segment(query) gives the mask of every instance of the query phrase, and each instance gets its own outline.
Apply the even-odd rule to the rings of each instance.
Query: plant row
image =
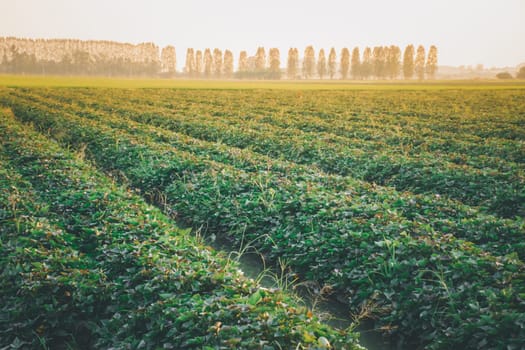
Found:
[[[304,167],[289,162],[272,159],[246,149],[238,149],[215,143],[192,138],[185,135],[138,123],[109,115],[93,113],[88,110],[80,113],[84,119],[71,127],[78,128],[79,123],[90,131],[105,128],[108,135],[118,132],[121,140],[125,136],[134,144],[147,145],[166,157],[186,157],[189,152],[193,164],[202,164],[202,169],[209,167],[222,171],[224,164],[246,172],[242,177],[250,176],[249,173],[269,173],[272,177],[283,178],[289,182],[314,182],[316,187],[323,187],[321,197],[332,196],[345,198],[351,195],[352,205],[365,207],[371,204],[381,211],[396,210],[398,215],[407,220],[409,231],[414,225],[418,227],[423,223],[431,230],[453,234],[457,238],[465,239],[496,255],[503,255],[516,252],[520,258],[525,257],[524,224],[523,220],[514,220],[502,219],[481,213],[474,208],[434,196],[416,195],[401,193],[348,178],[325,174],[314,167]],[[169,185],[169,180],[158,180],[148,183],[142,178],[133,185],[150,194],[162,191]],[[31,101],[30,105],[37,108],[41,111],[54,112],[46,107]],[[65,141],[69,143],[83,141],[76,136]],[[21,107],[23,99],[19,97],[17,109]],[[119,168],[114,168],[118,173],[123,171]],[[185,153],[174,152],[174,148]],[[82,122],[91,123],[90,127]],[[213,165],[206,161],[213,160]],[[347,200],[340,201],[346,205]],[[69,120],[76,118],[72,116]]]
[[[148,114],[155,113],[182,115],[197,117],[201,116],[216,117],[233,122],[247,118],[277,125],[287,125],[305,130],[322,131],[367,141],[365,146],[374,145],[374,140],[384,142],[391,148],[410,146],[410,151],[433,150],[439,158],[449,153],[460,153],[470,157],[484,155],[520,163],[525,162],[523,151],[516,147],[525,137],[525,132],[519,127],[525,114],[521,103],[522,95],[521,91],[465,91],[454,90],[446,91],[331,91],[300,92],[272,91],[245,92],[241,91],[200,91],[160,90],[134,91],[126,90],[105,94],[95,90],[74,89],[65,91],[42,90],[47,95],[51,95],[65,103],[75,102],[113,111],[128,107]]]
[[[458,200],[470,205],[483,206],[486,211],[505,217],[521,216],[525,215],[525,180],[523,168],[506,162],[497,169],[492,168],[492,160],[482,158],[484,163],[477,168],[470,165],[481,161],[454,155],[455,162],[445,161],[436,156],[436,152],[424,152],[412,156],[392,152],[387,144],[385,149],[372,150],[361,147],[371,142],[357,139],[349,143],[347,139],[335,135],[311,131],[307,132],[291,127],[277,127],[248,120],[241,124],[234,125],[223,120],[204,116],[198,117],[171,116],[157,113],[149,114],[128,109],[120,115],[142,123],[148,123],[209,141],[219,141],[231,146],[250,149],[256,152],[308,165],[313,164],[329,173],[346,175],[383,185],[392,186],[399,190],[407,190],[417,193],[434,193]]]
[[[514,256],[495,256],[449,234],[437,232],[417,217],[409,221],[394,208],[386,208],[378,196],[369,201],[366,196],[354,196],[351,191],[345,196],[324,190],[319,182],[295,181],[267,172],[251,174],[210,161],[202,160],[197,156],[142,139],[135,138],[113,129],[59,111],[27,106],[20,103],[13,106],[17,116],[36,125],[71,146],[81,148],[102,168],[126,178],[135,187],[148,191],[156,189],[165,196],[168,210],[181,220],[194,226],[206,225],[212,233],[222,234],[238,243],[249,242],[272,259],[284,259],[304,279],[310,279],[329,284],[355,308],[367,302],[377,306],[375,313],[386,312],[377,322],[392,329],[401,337],[413,338],[430,348],[448,348],[458,346],[466,348],[488,348],[519,343],[523,338],[523,264]],[[396,204],[408,207],[412,205],[401,200]]]
[[[158,210],[146,205],[140,198],[113,185],[111,181],[50,140],[22,126],[4,112],[0,121],[0,213],[1,227],[0,264],[1,268],[0,291],[0,346],[10,348],[134,348],[141,349],[174,348],[219,349],[242,348],[359,348],[355,334],[335,331],[321,324],[306,308],[298,306],[297,301],[281,291],[261,288],[241,274],[236,264],[199,243],[184,230],[179,229]]]

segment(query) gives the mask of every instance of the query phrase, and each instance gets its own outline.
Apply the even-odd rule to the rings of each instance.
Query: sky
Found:
[[[247,50],[251,56],[259,46],[280,48],[283,63],[289,47],[297,47],[301,53],[307,45],[313,45],[315,49],[335,47],[338,52],[344,47],[352,48],[358,46],[362,51],[366,46],[397,45],[403,49],[407,44],[422,45],[427,49],[431,45],[437,45],[440,65],[473,65],[482,64],[486,67],[514,66],[525,61],[525,0],[320,0],[316,1],[304,0],[100,0],[0,0],[0,35],[33,38],[66,38],[121,41],[130,43],[153,42],[160,46],[175,45],[177,53],[178,67],[182,67],[187,47],[201,49],[210,48],[231,49],[237,59],[240,50]]]

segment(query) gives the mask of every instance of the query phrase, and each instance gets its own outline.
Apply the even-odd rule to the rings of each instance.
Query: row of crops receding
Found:
[[[232,147],[249,148],[255,152],[303,164],[314,165],[328,173],[352,177],[417,193],[434,193],[458,200],[470,205],[481,206],[486,211],[504,217],[525,216],[524,176],[521,165],[525,161],[523,154],[523,137],[517,129],[524,112],[515,110],[519,104],[511,93],[499,92],[501,99],[488,98],[486,92],[477,94],[482,108],[466,108],[469,118],[459,118],[464,112],[455,105],[451,115],[442,116],[445,111],[437,109],[434,116],[443,120],[429,122],[430,106],[423,100],[422,106],[413,106],[414,101],[424,99],[424,95],[405,92],[411,98],[404,110],[396,112],[396,102],[399,94],[385,98],[390,104],[380,108],[386,102],[366,95],[354,103],[367,104],[370,97],[375,107],[350,105],[345,102],[347,96],[337,96],[331,101],[328,96],[316,96],[302,105],[303,96],[280,96],[276,106],[268,106],[270,98],[265,95],[248,107],[234,99],[245,100],[247,96],[211,96],[211,101],[189,102],[193,95],[182,97],[181,106],[174,107],[173,99],[166,101],[166,97],[153,95],[153,101],[136,96],[107,94],[114,97],[106,101],[77,94],[66,96],[60,91],[55,93],[56,103],[69,103],[74,99],[78,112],[90,107],[119,115],[124,118],[183,133],[196,138],[225,144]],[[486,99],[498,113],[505,113],[505,118],[487,112]],[[333,114],[325,110],[339,100],[343,100],[343,106],[337,105]],[[457,100],[457,91],[444,96]],[[187,111],[185,105],[198,105]],[[418,119],[414,114],[421,115],[421,108],[426,112]],[[122,99],[130,99],[131,103],[123,103]],[[394,112],[383,112],[388,107]],[[441,100],[433,102],[448,105]],[[339,109],[347,107],[351,112]]]
[[[46,147],[56,148],[51,139],[80,159],[87,159],[102,172],[136,192],[187,227],[204,228],[205,235],[230,242],[234,250],[246,248],[246,242],[271,262],[284,262],[304,282],[313,281],[348,305],[348,317],[366,309],[376,326],[402,346],[436,349],[519,349],[525,341],[525,165],[525,111],[523,90],[351,91],[256,91],[80,89],[6,89],[0,93],[0,102],[11,109],[17,121],[27,126],[11,127],[19,131],[34,128],[46,137]],[[75,218],[62,229],[91,233],[99,233],[93,227],[107,227],[105,209],[77,224],[77,214],[48,208],[45,217],[54,225]],[[65,185],[52,179],[42,188],[38,184],[43,175],[27,174],[18,159],[24,157],[11,155],[6,163],[31,184],[31,193],[49,206],[51,194],[43,188],[59,188]],[[313,329],[299,331],[303,338],[316,345],[328,338],[333,345],[344,341],[325,327],[322,334]],[[23,137],[14,137],[4,148],[9,156],[17,147],[8,145]],[[149,244],[161,253],[165,247],[153,241]],[[215,273],[198,264],[204,277]],[[259,293],[251,285],[248,299]],[[95,238],[91,249],[102,249]],[[239,304],[225,296],[223,302]],[[156,270],[145,281],[157,276]],[[213,338],[200,336],[206,342]]]
[[[5,349],[58,348],[210,349],[252,348],[257,349],[294,348],[359,348],[356,335],[350,332],[334,330],[320,323],[306,307],[299,305],[297,300],[279,290],[262,288],[242,275],[235,262],[215,253],[200,243],[185,230],[179,229],[163,214],[136,196],[115,186],[112,181],[51,140],[16,122],[7,110],[2,110],[0,117],[0,214],[1,226],[0,267],[0,346]]]

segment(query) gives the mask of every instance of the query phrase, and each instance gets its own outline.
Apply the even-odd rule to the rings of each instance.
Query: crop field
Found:
[[[216,240],[228,243],[234,251],[256,250],[270,266],[283,266],[298,284],[318,286],[327,297],[344,304],[349,320],[367,319],[393,343],[404,349],[525,349],[525,84],[473,84],[364,84],[353,86],[330,84],[235,86],[205,88],[198,85],[149,88],[12,86],[0,88],[0,267],[0,347],[14,344],[80,347],[89,338],[89,347],[172,348],[359,348],[355,329],[337,330],[324,324],[288,290],[262,288],[242,275],[233,259],[202,244]]]

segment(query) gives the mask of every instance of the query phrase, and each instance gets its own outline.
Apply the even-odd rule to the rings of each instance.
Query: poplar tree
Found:
[[[435,74],[437,70],[438,59],[437,56],[437,47],[433,45],[432,45],[429,50],[426,63],[426,71],[428,78],[433,79],[435,78]]]
[[[213,51],[213,71],[214,75],[216,78],[220,78],[222,76],[223,56],[221,49],[215,48]]]
[[[243,51],[240,52],[239,56],[238,71],[241,73],[246,73],[248,70],[248,61],[247,52],[243,50]]]
[[[271,48],[269,51],[269,78],[272,79],[280,79],[281,74],[280,67],[280,53],[278,48]]]
[[[423,80],[424,79],[425,67],[425,50],[423,46],[419,45],[417,49],[416,56],[414,64],[414,68],[416,75],[419,80]]]
[[[373,66],[372,65],[372,51],[370,47],[366,47],[363,53],[363,59],[361,65],[361,76],[365,79],[371,78]]]
[[[315,51],[312,45],[308,46],[307,46],[304,52],[303,65],[303,74],[305,78],[305,79],[309,79],[313,75],[315,64]]]
[[[197,50],[195,54],[195,75],[196,77],[200,77],[202,75],[203,69],[203,57],[202,52],[201,50]]]
[[[325,53],[324,49],[321,49],[319,52],[317,66],[317,71],[320,79],[322,80],[325,75],[326,75],[327,69]]]
[[[212,51],[208,48],[206,48],[204,54],[204,75],[208,80],[210,77],[212,72],[213,60],[211,52]]]
[[[405,79],[412,79],[412,78],[414,74],[414,46],[412,45],[407,45],[404,51],[403,60],[403,75]]]
[[[290,48],[288,52],[287,67],[287,75],[290,80],[296,79],[297,75],[298,65],[298,49],[296,48]]]
[[[225,50],[224,55],[223,67],[224,73],[224,77],[228,79],[232,78],[233,74],[234,67],[234,61],[232,52],[229,50]]]
[[[185,66],[185,69],[184,69],[187,74],[192,77],[194,76],[195,67],[194,50],[193,48],[188,48],[187,50]]]
[[[161,66],[162,72],[172,75],[176,72],[176,56],[175,47],[171,46],[167,46],[162,49],[161,54]]]
[[[378,46],[373,48],[372,54],[373,58],[373,72],[375,76],[377,79],[381,79],[385,78],[386,58],[386,50],[383,46]]]
[[[348,77],[350,61],[350,54],[348,48],[343,48],[341,52],[341,59],[340,64],[341,78],[345,81]]]
[[[525,79],[525,66],[524,66],[520,67],[520,68],[516,74],[516,78],[519,79]]]
[[[332,47],[329,54],[328,63],[328,73],[330,77],[330,79],[333,79],[336,73],[337,68],[337,64],[336,59],[337,61],[336,53],[335,49]]]
[[[354,47],[353,52],[352,50],[351,65],[351,74],[354,79],[358,79],[362,77],[361,67],[360,52],[358,47]]]
[[[266,65],[266,56],[264,47],[259,47],[257,50],[255,60],[255,68],[256,72],[260,75],[260,74],[264,73]]]
[[[398,46],[392,45],[388,48],[387,59],[387,73],[391,80],[392,79],[396,79],[399,75],[401,67],[401,50]]]

